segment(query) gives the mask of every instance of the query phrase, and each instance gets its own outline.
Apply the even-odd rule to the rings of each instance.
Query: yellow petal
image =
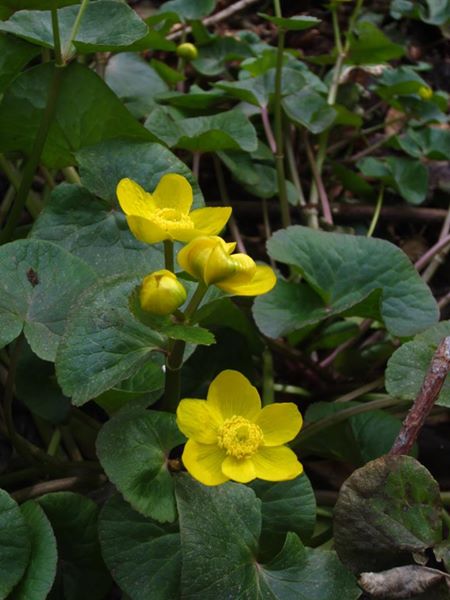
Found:
[[[221,467],[226,455],[225,451],[214,444],[209,445],[201,444],[193,440],[188,440],[185,446],[182,458],[184,464],[188,472],[196,479],[205,485],[213,486],[226,482],[229,478],[223,474]]]
[[[164,240],[173,239],[171,235],[170,235],[158,225],[149,219],[144,218],[140,216],[132,216],[127,216],[127,221],[130,229],[133,234],[138,240],[151,244],[160,242]]]
[[[178,210],[183,214],[188,214],[193,202],[193,194],[191,185],[186,178],[178,174],[170,173],[162,177],[153,193],[153,198],[158,209],[167,208],[172,208]]]
[[[152,195],[148,193],[138,184],[131,179],[125,178],[120,181],[116,191],[120,206],[126,215],[134,215],[144,217],[148,217],[151,212],[155,210],[155,204]]]
[[[177,424],[179,428],[187,437],[204,444],[214,444],[217,440],[217,430],[223,422],[219,413],[204,400],[192,399],[183,399],[179,404],[177,411]]]
[[[247,283],[243,283],[239,281],[239,276],[233,276],[222,282],[216,283],[217,287],[230,294],[245,296],[254,296],[264,294],[270,291],[276,285],[276,278],[275,274],[271,268],[267,266],[261,266],[257,265],[253,278]]]
[[[228,455],[222,463],[222,472],[229,478],[241,483],[247,483],[256,477],[254,465],[251,458],[247,459],[238,459]]]
[[[202,261],[201,255],[198,255],[199,263],[197,268],[194,269],[202,278],[206,285],[212,284],[228,278],[236,271],[236,267],[228,254],[227,255],[224,245],[217,245],[209,254],[206,261]],[[195,263],[196,256],[192,255],[193,263],[195,267],[197,267]]]
[[[246,377],[239,372],[234,370],[225,370],[220,373],[211,383],[208,391],[207,402],[210,405],[222,415],[223,419],[228,419],[235,415],[244,417],[252,421],[256,420],[261,408],[261,402],[259,394],[256,388],[252,386]]]
[[[297,407],[294,403],[276,403],[264,407],[258,416],[255,422],[261,429],[264,434],[264,446],[278,446],[286,443],[294,439],[300,430],[302,425],[302,417]]]
[[[230,217],[232,211],[231,207],[207,207],[195,210],[190,213],[191,218],[197,231],[197,236],[202,235],[216,235],[223,229]]]
[[[270,481],[280,481],[293,479],[303,472],[303,467],[292,450],[283,445],[276,447],[262,447],[252,456],[252,460],[255,467],[256,477]]]

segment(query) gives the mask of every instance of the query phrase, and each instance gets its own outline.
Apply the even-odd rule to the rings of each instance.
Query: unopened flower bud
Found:
[[[191,43],[186,42],[179,45],[176,50],[177,55],[182,58],[189,61],[194,60],[198,57],[198,51],[195,45]]]
[[[433,95],[433,91],[430,87],[426,86],[421,86],[418,91],[419,96],[424,100],[429,100],[431,99]]]
[[[141,307],[144,311],[163,316],[171,314],[185,302],[187,295],[185,288],[178,280],[175,274],[167,270],[163,269],[152,273],[145,277],[140,288],[139,296]]]

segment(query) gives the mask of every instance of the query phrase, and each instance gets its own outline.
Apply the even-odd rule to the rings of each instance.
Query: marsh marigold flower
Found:
[[[298,433],[302,425],[302,417],[294,403],[274,403],[261,408],[261,401],[258,392],[242,374],[233,370],[222,371],[212,382],[207,393],[207,400],[191,399],[181,400],[177,412],[177,423],[179,428],[188,438],[182,457],[184,465],[191,475],[205,485],[218,485],[231,479],[242,483],[246,483],[256,478],[272,481],[290,480],[302,474],[303,468],[294,452],[283,444],[292,440]]]
[[[187,295],[186,291],[184,287],[173,273],[164,269],[152,273],[145,277],[141,285],[139,292],[139,298],[142,309],[151,313],[159,315],[167,315],[172,313],[185,302]]]
[[[117,196],[121,207],[127,217],[127,222],[134,236],[141,241],[148,243],[155,243],[167,240],[174,240],[186,243],[199,236],[206,235],[215,235],[223,229],[231,214],[231,207],[206,207],[190,211],[193,201],[193,194],[191,186],[186,178],[178,174],[170,173],[162,177],[153,193],[146,192],[142,187],[132,180],[127,178],[121,180],[117,187]]]
[[[252,258],[245,254],[232,254],[236,246],[236,243],[227,243],[218,236],[198,237],[181,249],[177,256],[178,262],[182,269],[195,278],[201,280],[207,285],[213,284],[228,293],[245,296],[253,296],[266,293],[272,289],[276,282],[276,277],[272,269],[267,266],[256,265]]]

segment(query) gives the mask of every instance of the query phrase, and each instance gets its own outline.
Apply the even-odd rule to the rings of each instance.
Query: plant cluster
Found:
[[[129,598],[133,600],[258,600],[449,599],[450,528],[447,455],[427,460],[423,423],[435,447],[443,447],[450,403],[450,321],[439,320],[450,300],[444,259],[450,247],[448,94],[441,74],[450,17],[449,0],[335,0],[303,3],[257,0],[169,0],[147,10],[144,4],[113,0],[0,0],[0,334],[0,598],[20,600]]]

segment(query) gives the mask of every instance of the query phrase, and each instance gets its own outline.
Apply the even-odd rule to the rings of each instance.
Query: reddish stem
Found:
[[[450,335],[441,341],[433,357],[429,368],[426,374],[420,390],[413,405],[405,418],[400,431],[389,453],[392,456],[407,454],[412,448],[423,425],[435,402],[438,397],[447,375],[450,369]]]

